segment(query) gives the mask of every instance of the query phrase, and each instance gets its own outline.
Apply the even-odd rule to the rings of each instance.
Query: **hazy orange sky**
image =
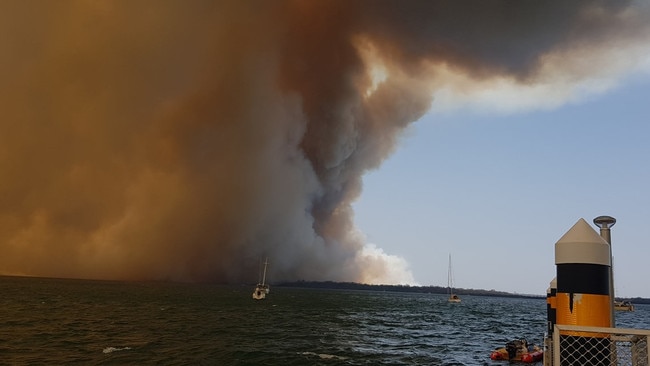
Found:
[[[412,274],[403,258],[366,245],[364,235],[355,227],[352,204],[362,193],[362,178],[394,152],[404,131],[429,110],[436,90],[443,85],[461,95],[492,88],[495,80],[519,87],[549,84],[562,88],[601,75],[615,74],[629,65],[609,62],[610,46],[633,50],[648,41],[648,6],[635,1],[407,1],[131,1],[3,1],[0,5],[0,175],[0,274],[111,279],[160,279],[229,282],[256,282],[259,259],[268,256],[273,280],[341,280],[390,283],[412,283]],[[556,99],[561,104],[572,95]]]

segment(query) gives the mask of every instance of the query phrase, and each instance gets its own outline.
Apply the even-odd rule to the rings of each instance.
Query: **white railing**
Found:
[[[545,352],[545,365],[560,366],[581,366],[585,365],[612,366],[650,366],[650,330],[619,328],[589,327],[564,325],[555,324],[552,339],[552,343]]]

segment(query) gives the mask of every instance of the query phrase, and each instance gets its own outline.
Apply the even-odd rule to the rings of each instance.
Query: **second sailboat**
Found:
[[[453,303],[460,303],[461,301],[460,297],[454,293],[453,288],[452,266],[451,261],[451,254],[449,254],[448,276],[448,296],[449,294],[448,302]]]

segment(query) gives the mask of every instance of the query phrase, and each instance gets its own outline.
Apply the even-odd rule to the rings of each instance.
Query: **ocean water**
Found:
[[[9,277],[0,277],[0,365],[333,365],[489,365],[504,364],[489,360],[489,353],[509,340],[523,337],[534,343],[541,343],[545,327],[546,299],[522,299],[491,297],[464,296],[461,304],[448,304],[445,296],[429,294],[285,288],[273,286],[266,300],[256,301],[251,298],[253,286],[226,286],[162,283],[136,283]],[[617,312],[617,325],[629,328],[650,328],[650,306],[638,305],[634,313]]]

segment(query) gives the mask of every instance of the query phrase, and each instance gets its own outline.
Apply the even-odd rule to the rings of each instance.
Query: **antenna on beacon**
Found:
[[[600,228],[600,236],[604,239],[611,245],[611,233],[610,228],[615,225],[616,221],[615,217],[607,216],[599,216],[593,219],[594,224]]]

